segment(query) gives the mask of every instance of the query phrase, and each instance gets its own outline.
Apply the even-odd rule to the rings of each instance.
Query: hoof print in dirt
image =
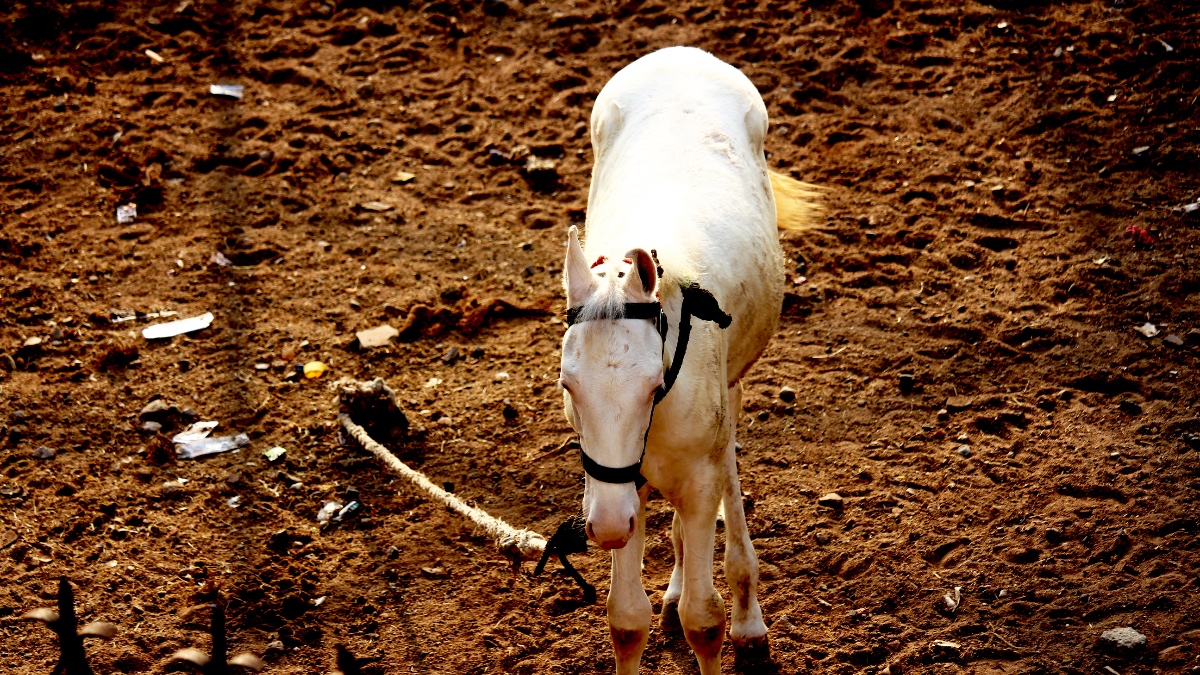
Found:
[[[87,661],[83,643],[85,637],[97,637],[110,640],[117,632],[115,625],[101,621],[93,622],[79,629],[75,611],[73,590],[69,581],[65,576],[59,580],[58,595],[58,609],[42,608],[32,610],[22,615],[21,619],[41,621],[58,635],[60,647],[60,659],[52,673],[64,675],[92,675],[93,671]]]
[[[232,667],[247,670],[259,671],[265,666],[264,662],[255,655],[247,652],[229,658],[224,605],[219,601],[201,606],[211,609],[211,623],[212,651],[211,655],[195,648],[186,648],[175,653],[170,660],[193,664],[198,671],[206,675],[223,675],[236,672]]]

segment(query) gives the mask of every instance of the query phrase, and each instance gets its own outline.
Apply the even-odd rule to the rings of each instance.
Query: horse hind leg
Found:
[[[722,501],[724,509],[726,542],[724,564],[726,579],[731,591],[732,601],[730,634],[734,647],[736,661],[746,663],[765,663],[771,660],[767,630],[757,598],[758,563],[749,534],[744,511],[739,478],[737,473],[736,440],[731,432],[724,460],[726,479]],[[729,407],[732,419],[740,410],[740,385],[729,388]]]
[[[682,626],[680,621],[678,608],[683,588],[683,555],[682,522],[677,510],[673,517],[671,529],[671,536],[674,552],[674,566],[667,589],[664,594],[662,608],[659,621],[661,629],[666,632],[677,633],[682,632]]]

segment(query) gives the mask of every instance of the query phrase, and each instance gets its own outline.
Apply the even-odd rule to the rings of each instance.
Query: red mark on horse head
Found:
[[[601,254],[591,266],[592,269],[603,264],[607,261],[606,256],[602,255]]]
[[[629,258],[623,258],[623,262],[627,264],[631,264],[634,262]]]

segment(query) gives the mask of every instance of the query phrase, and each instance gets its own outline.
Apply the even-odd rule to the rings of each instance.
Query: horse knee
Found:
[[[618,660],[623,660],[640,655],[647,643],[649,632],[649,627],[638,629],[625,629],[610,625],[610,633],[614,649]]]

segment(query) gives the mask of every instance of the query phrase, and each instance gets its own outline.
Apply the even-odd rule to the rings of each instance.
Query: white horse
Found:
[[[682,628],[704,675],[719,673],[726,618],[724,603],[712,580],[717,511],[723,502],[726,532],[725,571],[733,599],[731,635],[739,657],[764,658],[769,654],[766,626],[756,597],[757,563],[744,516],[735,455],[735,428],[741,408],[740,381],[778,327],[785,277],[776,229],[802,224],[811,211],[811,187],[767,171],[762,146],[768,126],[766,107],[754,86],[741,72],[699,49],[674,47],[645,56],[617,73],[597,97],[591,119],[591,138],[596,158],[589,197],[585,251],[574,227],[569,230],[564,279],[568,300],[568,327],[562,343],[561,379],[566,416],[580,436],[586,473],[583,507],[588,537],[612,553],[612,576],[607,608],[618,673],[637,673],[653,613],[641,580],[645,535],[644,506],[651,485],[676,508],[671,533],[676,559],[659,621],[665,630]]]

